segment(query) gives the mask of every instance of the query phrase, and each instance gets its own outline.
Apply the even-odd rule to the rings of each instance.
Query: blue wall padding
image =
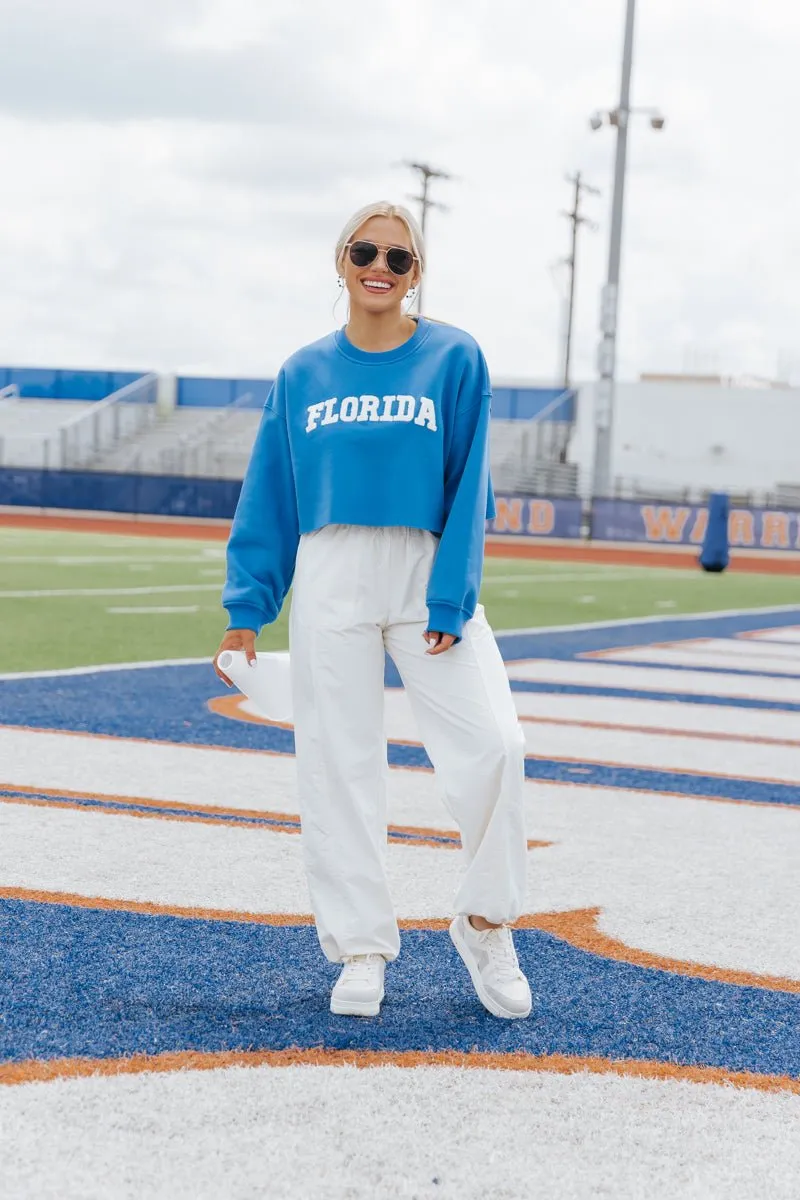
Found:
[[[143,372],[114,372],[110,371],[0,367],[0,389],[10,385],[16,385],[21,397],[54,400],[98,401],[105,398],[115,391],[141,377]]]
[[[713,493],[709,499],[708,522],[700,558],[700,564],[704,570],[711,572],[720,572],[726,569],[730,561],[728,529],[729,521],[729,496],[723,493]]]
[[[107,511],[132,514],[230,519],[233,515],[241,486],[241,480],[115,474],[102,472],[52,471],[24,468],[0,468],[0,505],[17,505],[45,508]]]

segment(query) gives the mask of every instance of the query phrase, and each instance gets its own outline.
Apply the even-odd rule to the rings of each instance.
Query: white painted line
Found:
[[[148,587],[112,588],[100,588],[5,591],[0,592],[0,599],[48,598],[129,595],[145,595],[200,591],[219,591],[219,583],[189,583],[173,585],[160,585]]]
[[[621,664],[608,661],[566,660],[551,660],[539,658],[518,660],[507,664],[509,677],[515,680],[553,684],[566,684],[584,688],[609,688],[646,692],[704,695],[714,698],[757,699],[800,705],[800,679],[729,673],[716,673],[699,670],[672,670],[667,667]]]
[[[797,713],[766,709],[762,710],[733,706],[645,699],[623,699],[618,697],[514,691],[513,698],[520,717],[533,718],[532,727],[534,731],[533,750],[538,753],[536,740],[537,722],[563,723],[568,728],[589,724],[631,728],[640,732],[663,730],[678,734],[718,735],[707,739],[721,748],[725,741],[740,738],[791,742],[800,749],[800,718]]]
[[[142,614],[172,614],[176,613],[187,614],[197,613],[199,610],[199,605],[193,605],[189,606],[143,606],[121,607],[107,607],[105,611],[110,614],[117,615]]]
[[[592,622],[511,629],[502,629],[495,627],[495,632],[506,636],[519,635],[545,635],[549,633],[589,630],[655,623],[667,620],[671,622],[699,620],[715,618],[780,613],[796,613],[800,616],[800,604],[790,604],[741,609],[708,611],[677,614],[618,618]],[[775,629],[776,635],[781,630]]]
[[[704,654],[719,653],[727,656],[734,655],[742,659],[757,659],[761,660],[772,659],[790,660],[800,665],[800,645],[791,643],[787,644],[780,642],[764,644],[754,640],[737,638],[712,638],[663,643],[683,653],[700,653]]]
[[[211,656],[199,658],[168,659],[93,665],[27,672],[16,672],[0,674],[0,681],[9,681],[39,678],[52,678],[155,668],[159,667],[197,665],[206,664],[211,670]]]
[[[663,665],[667,667],[714,668],[739,672],[751,672],[761,675],[784,675],[800,678],[800,660],[785,660],[777,657],[750,658],[735,654],[727,654],[713,651],[707,652],[688,646],[684,649],[677,645],[673,647],[637,647],[617,650],[603,653],[603,662],[631,662]]]
[[[208,556],[198,555],[168,556],[155,554],[151,555],[66,555],[50,556],[26,555],[0,556],[0,564],[27,565],[87,565],[149,563],[179,564],[184,563],[208,563]]]
[[[780,629],[753,631],[741,636],[757,641],[775,642],[783,644],[795,644],[800,643],[800,627],[792,626]]]
[[[548,724],[536,725],[526,721],[524,728],[528,753],[541,758],[567,762],[575,760],[613,766],[706,774],[720,778],[794,784],[800,779],[800,745],[786,746],[730,740],[725,742],[682,736],[680,731],[656,735],[630,728],[622,730]]]
[[[493,574],[490,570],[486,570],[484,576],[484,586],[496,583],[528,582],[545,583],[605,583],[612,584],[621,581],[646,581],[651,575],[660,574],[674,576],[677,572],[665,568],[658,572],[646,568],[636,573],[625,571],[616,572],[612,569],[606,568],[602,571],[573,573],[536,573],[522,572],[514,574]],[[684,575],[691,574],[684,571]]]

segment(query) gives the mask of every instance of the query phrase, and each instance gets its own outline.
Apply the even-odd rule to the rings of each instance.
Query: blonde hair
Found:
[[[341,275],[343,271],[345,248],[362,225],[370,219],[377,216],[399,219],[406,227],[411,243],[411,248],[418,261],[419,275],[423,274],[425,267],[425,248],[423,235],[420,226],[411,212],[402,205],[394,205],[387,201],[380,201],[365,206],[352,215],[345,225],[336,244],[335,253],[336,270]]]

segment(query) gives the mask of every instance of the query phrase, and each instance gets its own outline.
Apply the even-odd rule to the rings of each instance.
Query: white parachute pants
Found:
[[[388,771],[384,725],[384,650],[388,651],[401,676],[447,806],[460,831],[466,868],[455,902],[456,912],[482,916],[492,923],[514,922],[524,909],[527,847],[523,803],[525,747],[504,664],[481,605],[465,627],[461,641],[440,656],[427,656],[423,633],[427,626],[426,590],[439,539],[430,532],[413,528],[331,525],[301,537],[296,565],[290,623],[293,705],[303,850],[313,911],[323,952],[333,962],[355,954],[378,953],[391,960],[399,953],[399,931],[386,877],[387,821],[386,782]]]

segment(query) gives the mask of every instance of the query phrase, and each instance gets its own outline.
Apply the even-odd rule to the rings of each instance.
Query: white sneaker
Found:
[[[532,1002],[529,984],[519,966],[510,929],[503,927],[481,931],[474,928],[466,915],[460,914],[452,922],[449,929],[451,938],[470,975],[478,997],[489,1012],[498,1017],[510,1019],[527,1017],[531,1012]]]
[[[332,993],[330,1007],[331,1012],[338,1015],[378,1016],[384,996],[384,980],[385,960],[382,955],[374,954],[356,955],[345,959],[343,968]]]

